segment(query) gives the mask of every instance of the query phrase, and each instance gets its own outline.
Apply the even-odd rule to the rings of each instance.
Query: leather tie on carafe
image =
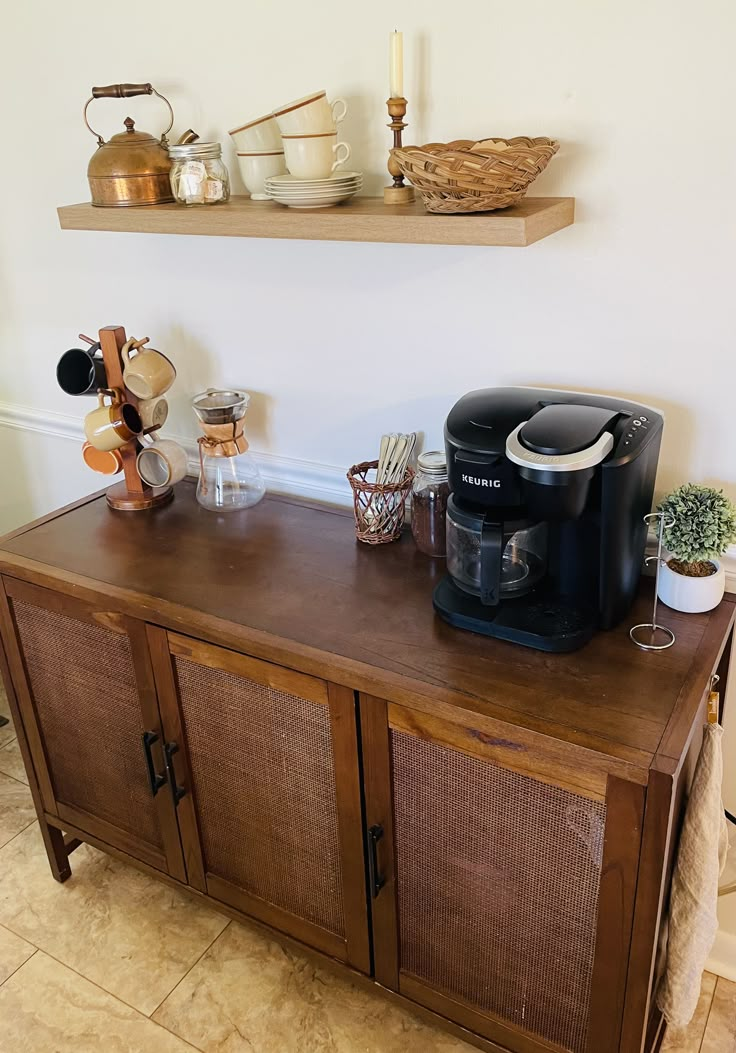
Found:
[[[198,438],[202,492],[206,494],[206,477],[204,471],[204,456],[234,457],[247,451],[248,443],[244,435],[244,418],[224,424],[208,424],[200,421],[200,427],[205,434]]]

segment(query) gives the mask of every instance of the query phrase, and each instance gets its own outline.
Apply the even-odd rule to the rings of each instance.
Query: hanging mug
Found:
[[[168,415],[168,404],[167,399],[163,396],[159,396],[154,398],[146,400],[140,400],[138,404],[138,410],[142,423],[144,431],[161,428],[164,424]]]
[[[102,358],[95,355],[100,348],[100,343],[95,343],[88,349],[73,348],[67,351],[60,357],[56,370],[56,375],[59,385],[66,394],[75,396],[93,394],[99,389],[108,387],[105,366]]]
[[[121,356],[123,363],[123,379],[127,388],[140,399],[149,400],[165,393],[172,385],[176,377],[175,367],[163,354],[151,348],[143,347],[148,338],[144,340],[128,340],[121,350]]]
[[[120,391],[113,389],[98,392],[98,407],[85,416],[84,428],[87,441],[99,451],[108,451],[118,449],[141,433],[142,427],[140,416],[133,405],[122,401]],[[111,399],[111,405],[104,404],[106,397]]]
[[[137,469],[144,482],[154,487],[165,486],[179,482],[186,476],[188,468],[188,455],[185,449],[175,441],[168,439],[155,441],[141,449],[137,457]]]
[[[87,441],[82,446],[82,456],[85,464],[93,470],[105,475],[115,475],[123,469],[123,460],[119,449],[109,450],[99,450]]]

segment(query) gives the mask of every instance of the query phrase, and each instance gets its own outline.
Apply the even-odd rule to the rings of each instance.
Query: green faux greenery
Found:
[[[660,502],[657,511],[666,513],[667,517],[675,519],[673,525],[665,528],[663,537],[665,545],[675,558],[685,563],[692,563],[720,557],[732,542],[736,542],[736,506],[720,491],[710,487],[687,483],[674,490]]]

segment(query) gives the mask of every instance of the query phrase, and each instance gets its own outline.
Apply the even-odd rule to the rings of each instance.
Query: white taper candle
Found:
[[[394,98],[403,97],[403,32],[395,31],[390,34],[390,96]]]

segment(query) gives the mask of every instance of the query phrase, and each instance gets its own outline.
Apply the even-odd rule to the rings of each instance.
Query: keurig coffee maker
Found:
[[[449,624],[547,651],[571,651],[585,644],[597,629],[611,628],[621,620],[632,603],[642,568],[647,529],[642,516],[650,512],[664,417],[651,408],[619,398],[522,387],[478,390],[465,395],[452,409],[444,426],[450,494],[447,516],[447,577],[435,588],[434,607]]]

